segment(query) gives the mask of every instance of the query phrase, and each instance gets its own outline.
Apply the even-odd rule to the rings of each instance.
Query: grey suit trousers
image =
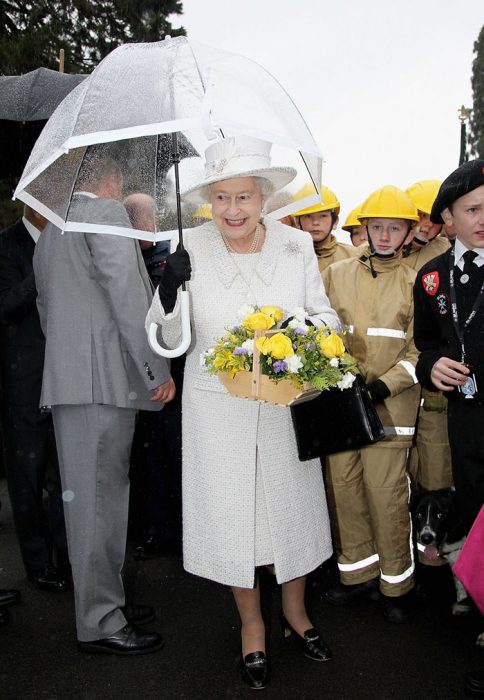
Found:
[[[91,641],[104,638],[118,631],[127,623],[120,608],[125,604],[125,599],[121,571],[124,563],[128,516],[129,482],[128,476],[130,451],[134,429],[136,410],[98,404],[80,405],[54,405],[52,410],[61,476],[69,554],[74,585],[77,634],[79,641]]]

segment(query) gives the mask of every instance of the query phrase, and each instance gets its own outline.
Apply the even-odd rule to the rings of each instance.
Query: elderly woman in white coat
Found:
[[[231,586],[242,623],[242,676],[251,688],[264,688],[269,679],[256,567],[273,564],[278,582],[282,584],[282,604],[285,624],[306,656],[323,661],[332,655],[308,618],[304,603],[305,577],[333,553],[320,461],[299,462],[289,409],[230,396],[216,376],[209,376],[200,364],[200,357],[236,318],[244,305],[276,305],[288,311],[304,306],[314,324],[338,327],[338,317],[330,307],[320,276],[310,235],[261,216],[265,198],[295,178],[294,169],[270,167],[270,144],[250,137],[237,137],[215,143],[206,150],[206,179],[181,195],[184,200],[194,203],[211,202],[213,220],[184,233],[185,249],[168,257],[166,272],[147,317],[147,328],[155,321],[161,342],[172,348],[180,342],[180,322],[177,289],[183,280],[189,280],[193,337],[187,356],[183,395],[183,544],[184,566],[188,572]]]

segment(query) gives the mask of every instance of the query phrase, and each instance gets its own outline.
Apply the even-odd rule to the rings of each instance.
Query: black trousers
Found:
[[[41,571],[54,562],[62,568],[68,568],[68,558],[61,485],[53,425],[51,414],[40,412],[37,406],[10,406],[4,409],[2,417],[3,431],[6,454],[6,476],[16,530],[24,566],[28,575],[32,575]],[[45,492],[48,496],[44,504]]]
[[[448,429],[452,460],[452,467],[458,507],[467,530],[471,527],[481,507],[484,503],[484,404],[475,400],[451,400],[448,405]]]

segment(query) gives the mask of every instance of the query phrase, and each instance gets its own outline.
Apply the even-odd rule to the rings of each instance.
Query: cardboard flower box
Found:
[[[289,406],[311,400],[322,393],[308,382],[304,382],[302,388],[295,386],[289,379],[282,379],[276,383],[261,372],[260,353],[254,342],[253,363],[252,371],[240,371],[232,379],[228,372],[219,372],[217,376],[228,391],[234,396],[268,403],[281,406]],[[282,332],[279,330],[255,331],[255,339],[264,336],[268,336]]]

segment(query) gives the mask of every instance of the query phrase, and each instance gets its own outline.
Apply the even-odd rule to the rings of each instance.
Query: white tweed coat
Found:
[[[185,232],[184,242],[191,259],[192,277],[186,288],[190,289],[193,339],[187,355],[183,396],[183,477],[184,567],[189,572],[230,586],[253,587],[255,575],[256,447],[262,476],[277,582],[285,582],[308,573],[331,555],[332,549],[324,487],[319,460],[299,462],[289,409],[234,397],[228,394],[216,376],[209,376],[200,365],[200,357],[238,316],[238,312],[245,303],[276,305],[289,312],[296,307],[304,307],[318,326],[322,321],[333,327],[338,327],[338,317],[330,307],[321,279],[310,235],[266,219],[266,239],[252,278],[244,282],[236,262],[237,256],[229,253],[215,225],[211,222]],[[180,330],[178,302],[172,313],[166,315],[156,294],[145,322],[159,324],[160,341],[173,348],[178,342]]]

